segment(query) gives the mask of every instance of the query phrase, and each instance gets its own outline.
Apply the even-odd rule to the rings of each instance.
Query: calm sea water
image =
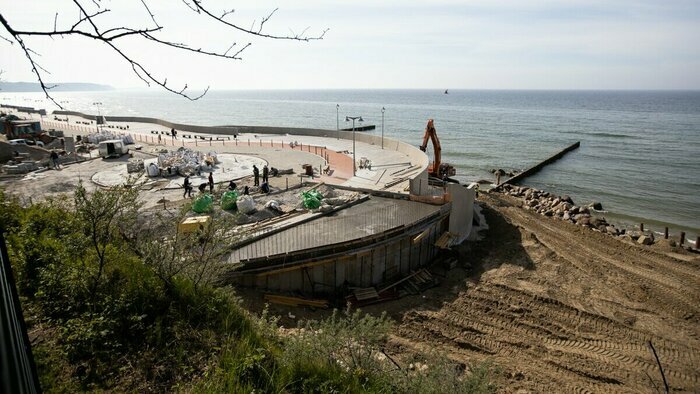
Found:
[[[377,124],[377,129],[368,133],[381,133],[382,117],[381,108],[385,107],[384,134],[416,145],[420,144],[427,119],[433,118],[442,144],[444,160],[456,166],[459,180],[495,179],[489,169],[524,169],[576,141],[581,141],[581,148],[523,182],[528,185],[571,196],[579,205],[595,200],[602,202],[609,220],[628,225],[642,223],[660,232],[665,225],[688,232],[693,240],[700,229],[700,92],[682,91],[496,91],[450,90],[449,95],[437,90],[297,90],[293,91],[214,91],[195,103],[166,93],[147,91],[127,91],[56,93],[56,99],[69,109],[90,113],[98,112],[94,102],[102,102],[100,109],[103,114],[152,116],[184,123],[208,125],[265,125],[335,129],[338,114],[341,128],[350,126],[344,120],[345,116],[362,116],[367,124]],[[52,108],[39,94],[2,93],[2,103]]]

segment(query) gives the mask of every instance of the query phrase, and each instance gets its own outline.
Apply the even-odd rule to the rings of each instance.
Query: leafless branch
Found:
[[[0,38],[6,41],[10,44],[13,45],[14,43],[13,41],[7,38],[2,35],[0,35]]]
[[[116,54],[127,62],[136,76],[149,86],[155,84],[170,92],[195,101],[208,92],[208,86],[201,95],[191,95],[186,92],[189,85],[185,84],[180,90],[170,86],[167,79],[158,77],[133,57],[126,53],[118,46],[121,38],[138,37],[167,47],[208,56],[236,60],[241,60],[240,54],[252,44],[250,43],[237,47],[235,40],[226,51],[196,48],[186,43],[172,41],[160,37],[163,27],[158,23],[154,14],[148,4],[148,0],[140,0],[146,12],[156,26],[149,28],[145,27],[139,28],[127,26],[104,26],[95,20],[98,16],[111,12],[110,9],[102,8],[101,0],[91,0],[97,10],[90,12],[83,6],[84,0],[72,0],[78,11],[77,19],[70,28],[60,28],[58,24],[58,12],[55,13],[53,30],[45,31],[14,29],[0,12],[0,23],[9,34],[10,38],[0,35],[2,39],[12,44],[19,43],[46,97],[60,108],[63,108],[51,96],[48,91],[54,86],[45,84],[43,74],[50,74],[46,69],[36,62],[36,57],[41,56],[29,47],[24,40],[25,37],[36,37],[61,38],[73,36],[92,39],[109,46]],[[329,29],[324,30],[317,36],[307,36],[308,27],[299,34],[293,33],[286,36],[266,33],[262,30],[279,9],[276,8],[262,18],[258,25],[254,20],[250,28],[244,28],[232,21],[225,19],[235,12],[235,9],[225,10],[216,14],[203,5],[203,0],[181,0],[189,10],[239,32],[263,38],[272,39],[304,41],[321,40]]]
[[[228,11],[225,10],[220,17],[220,19],[222,19],[226,17],[227,15],[232,14],[235,12],[235,9],[232,9]]]
[[[268,16],[263,18],[261,21],[260,26],[258,30],[258,33],[261,33],[265,23],[271,18],[278,9],[279,8],[275,8]]]
[[[242,32],[264,38],[275,39],[303,41],[322,40],[329,29],[325,29],[318,36],[304,36],[298,35],[284,36],[262,33],[262,25],[259,31],[255,31],[252,26],[249,30],[214,15],[209,9],[202,6],[202,0],[192,0],[192,2],[197,11],[202,13],[219,22],[227,26]],[[276,9],[269,14],[267,18],[264,18],[262,24],[264,24],[275,13]]]
[[[144,7],[148,13],[155,25],[155,26],[160,28],[160,26],[156,20],[154,15],[149,8],[145,0],[141,0],[142,3]]]

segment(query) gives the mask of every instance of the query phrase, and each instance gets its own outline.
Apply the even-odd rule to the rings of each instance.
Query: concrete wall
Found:
[[[376,286],[407,275],[419,268],[428,265],[440,249],[433,245],[448,226],[443,215],[437,220],[427,224],[408,233],[338,256],[297,265],[293,267],[273,269],[269,271],[255,274],[244,274],[230,279],[236,284],[277,292],[295,292],[314,297],[337,295],[348,287],[365,287]],[[426,230],[427,234],[414,244],[413,239]]]
[[[449,232],[458,236],[454,242],[459,243],[467,239],[471,231],[473,222],[473,207],[475,196],[475,189],[465,187],[462,185],[449,183],[447,189],[452,205],[449,221]]]

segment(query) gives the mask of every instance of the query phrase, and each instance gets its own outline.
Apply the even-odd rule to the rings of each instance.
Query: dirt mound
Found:
[[[521,389],[537,392],[649,392],[662,385],[658,368],[648,345],[649,340],[656,349],[673,392],[699,392],[700,387],[700,262],[694,254],[672,255],[661,250],[629,244],[582,227],[540,216],[516,206],[517,201],[508,196],[485,195],[486,214],[490,229],[487,237],[473,248],[465,258],[472,269],[460,277],[453,272],[446,277],[441,287],[423,295],[425,302],[402,301],[381,305],[381,309],[395,309],[392,315],[401,320],[392,340],[395,347],[406,351],[439,348],[460,363],[491,359],[503,369],[503,392],[513,392]]]

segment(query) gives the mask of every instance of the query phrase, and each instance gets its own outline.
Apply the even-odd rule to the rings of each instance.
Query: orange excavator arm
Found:
[[[422,144],[420,147],[421,150],[425,152],[427,148],[428,141],[432,142],[435,157],[434,162],[431,167],[430,170],[431,173],[436,173],[441,163],[441,146],[434,125],[434,120],[429,118],[425,131]]]

